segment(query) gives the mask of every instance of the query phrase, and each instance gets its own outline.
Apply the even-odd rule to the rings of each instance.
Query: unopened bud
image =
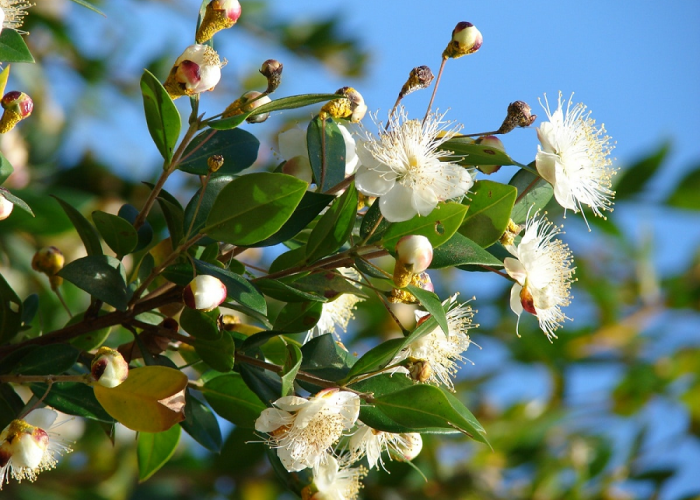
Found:
[[[195,39],[199,45],[211,39],[217,32],[234,26],[240,17],[241,13],[241,6],[238,0],[213,0],[206,6],[205,15],[196,34]]]
[[[199,275],[189,283],[183,292],[183,299],[186,306],[190,308],[207,312],[212,310],[219,306],[226,299],[227,293],[226,286],[216,277],[208,275]]]
[[[501,140],[497,137],[493,135],[486,135],[478,138],[474,143],[504,152],[505,152],[505,148]],[[478,169],[485,174],[489,175],[498,171],[501,167],[501,165],[476,165],[477,170]],[[485,152],[489,152],[489,150],[485,150]]]
[[[409,77],[399,93],[399,97],[402,98],[415,91],[429,87],[435,77],[428,66],[419,66],[411,70]]]
[[[176,61],[163,85],[173,99],[183,96],[189,96],[212,90],[218,83],[221,77],[221,68],[224,64],[215,50],[206,45],[195,44],[188,47]]]
[[[529,127],[536,119],[538,115],[532,115],[530,106],[523,101],[516,101],[508,105],[507,116],[496,133],[503,134],[507,133],[518,127]]]
[[[214,173],[218,171],[224,164],[224,160],[223,156],[219,155],[211,155],[207,160],[208,169],[209,173]]]
[[[281,76],[283,69],[283,64],[275,59],[268,59],[263,64],[259,72],[266,77],[268,84],[266,91],[267,95],[273,92],[279,87],[281,80]]]
[[[222,114],[223,119],[249,112],[267,103],[271,102],[271,99],[263,93],[256,91],[249,91],[229,105]],[[269,117],[269,113],[263,113],[261,114],[253,115],[246,118],[246,121],[250,123],[260,123],[265,121]]]
[[[336,119],[347,119],[354,123],[361,121],[367,111],[367,107],[362,96],[358,91],[351,87],[343,87],[334,93],[344,96],[344,99],[335,99],[325,104],[322,108],[320,114],[322,119],[329,115]]]
[[[427,382],[433,374],[433,371],[430,364],[427,360],[412,358],[408,358],[406,365],[411,379],[418,382],[423,383]]]
[[[0,133],[6,133],[13,129],[15,125],[25,118],[31,115],[33,108],[33,100],[26,94],[19,91],[12,91],[5,94],[0,103],[4,110],[0,122]]]
[[[395,286],[399,288],[403,288],[411,283],[414,275],[421,273],[426,270],[432,261],[433,253],[433,249],[431,244],[427,237],[419,235],[410,235],[402,237],[397,243],[396,248],[397,261],[395,265],[393,278]]]
[[[123,357],[121,353],[108,347],[101,347],[97,352],[91,364],[91,374],[98,384],[108,388],[112,388],[119,385],[127,379],[129,370],[128,364]]]
[[[525,286],[522,287],[520,294],[520,298],[522,306],[525,311],[537,316],[537,312],[535,308],[533,296],[526,284]]]
[[[427,272],[423,272],[414,276],[412,284],[422,289],[427,291],[434,292],[434,286],[431,280],[430,276]]]
[[[0,221],[4,220],[8,218],[12,212],[14,207],[14,204],[8,200],[0,193]]]
[[[443,53],[443,58],[457,58],[474,53],[479,50],[483,42],[483,37],[479,30],[472,24],[468,22],[459,22],[454,29],[452,33],[452,38]]]
[[[422,436],[418,433],[407,433],[401,434],[402,442],[398,450],[402,453],[402,458],[406,461],[411,461],[417,457],[420,453],[423,445]]]
[[[34,270],[44,273],[48,276],[52,276],[54,275],[63,268],[65,261],[64,257],[60,250],[53,246],[43,248],[36,252],[33,257],[31,265]]]

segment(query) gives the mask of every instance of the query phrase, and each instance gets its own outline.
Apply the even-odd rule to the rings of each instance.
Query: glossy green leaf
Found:
[[[239,373],[230,373],[212,379],[206,382],[201,390],[205,398],[215,412],[221,417],[241,427],[254,428],[254,423],[266,406],[246,385]]]
[[[119,216],[100,211],[94,211],[92,214],[93,221],[99,233],[110,248],[117,254],[118,259],[130,253],[135,249],[138,242],[138,235],[136,229],[127,221]]]
[[[469,205],[467,213],[458,231],[482,247],[488,247],[500,239],[508,224],[518,191],[515,187],[487,180],[476,181],[469,195],[469,199],[462,202]]]
[[[34,63],[35,61],[32,55],[22,37],[15,29],[5,28],[0,33],[0,60],[4,63],[11,63],[15,62],[20,63]]]
[[[342,195],[335,200],[331,206],[323,215],[310,234],[306,247],[307,262],[314,262],[339,250],[348,239],[353,229],[356,218],[358,202],[358,193],[352,183]]]
[[[188,389],[185,394],[186,400],[185,415],[186,419],[179,424],[193,439],[210,451],[217,453],[221,450],[222,444],[222,436],[219,424],[217,418],[208,406],[192,395],[192,391]]]
[[[408,285],[407,287],[408,291],[416,297],[424,308],[436,321],[446,336],[449,335],[449,329],[446,314],[441,301],[436,294],[413,285]]]
[[[391,223],[382,217],[378,202],[369,207],[362,220],[360,228],[360,235],[363,239],[367,238],[371,231],[374,231],[368,241],[369,244],[379,240]]]
[[[105,14],[91,3],[86,0],[72,0],[73,2],[97,13],[107,18],[106,14]]]
[[[153,238],[153,229],[147,219],[137,231],[138,237],[138,243],[134,251],[138,251],[147,247],[151,242]],[[118,216],[126,220],[133,225],[140,211],[130,204],[125,204],[118,210]]]
[[[431,269],[437,269],[467,265],[472,265],[496,267],[503,267],[503,262],[499,260],[488,251],[458,232],[453,235],[446,243],[434,250],[433,259],[430,266]]]
[[[89,386],[81,383],[73,382],[61,382],[52,384],[51,389],[43,402],[59,411],[69,414],[109,423],[114,423],[115,421],[102,407],[95,397],[93,389]],[[30,388],[36,397],[42,397],[46,392],[47,384],[31,383]]]
[[[39,298],[38,294],[34,293],[26,297],[22,304],[22,309],[21,320],[22,328],[28,328],[30,323],[34,320],[39,308]]]
[[[283,366],[283,370],[280,374],[282,385],[282,396],[294,395],[294,380],[301,366],[302,360],[302,354],[300,348],[293,344],[289,344],[287,347],[288,355]]]
[[[184,235],[184,210],[179,203],[175,204],[163,197],[159,196],[157,201],[164,215],[173,246],[176,247],[183,241]]]
[[[223,336],[218,323],[220,313],[218,308],[208,312],[200,311],[185,307],[180,316],[180,325],[190,335],[198,339],[212,341],[217,341]]]
[[[307,144],[310,163],[316,184],[320,186],[322,192],[327,190],[343,181],[345,177],[346,154],[345,141],[338,126],[332,118],[327,118],[324,123],[317,115],[310,123],[307,129]]]
[[[201,202],[198,209],[197,208],[202,188],[198,189],[185,208],[184,224],[185,236],[187,238],[199,232],[203,227],[210,213],[212,207],[216,199],[220,193],[235,177],[229,176],[218,176],[210,179]],[[199,244],[206,245],[214,241],[209,238],[204,238]],[[187,232],[191,225],[192,227],[188,237]],[[194,218],[194,223],[191,222]]]
[[[118,260],[112,257],[100,255],[101,256],[87,256],[69,263],[61,270],[57,274],[94,297],[122,311],[126,310],[130,295],[127,289],[124,268]]]
[[[232,370],[234,365],[234,353],[235,347],[232,336],[225,332],[216,340],[210,340],[196,339],[193,345],[196,351],[204,362],[214,369],[220,372],[228,372]]]
[[[241,363],[238,368],[243,379],[249,389],[263,402],[269,407],[273,402],[277,400],[282,392],[282,384],[278,375],[251,365]]]
[[[290,217],[301,200],[308,186],[305,182],[288,175],[262,172],[250,174],[235,179],[223,188],[212,207],[205,226],[201,231],[216,240],[243,246],[261,241],[277,232]]]
[[[139,482],[144,482],[157,472],[161,467],[167,463],[174,453],[180,440],[181,430],[180,426],[174,426],[165,431],[156,433],[142,432],[138,433],[137,446],[137,452],[139,475]]]
[[[690,171],[678,184],[675,190],[668,198],[666,202],[669,206],[683,209],[694,210],[700,210],[700,198],[698,194],[700,191],[700,165],[698,167]]]
[[[166,162],[171,159],[180,133],[181,123],[181,117],[171,97],[157,78],[147,70],[144,70],[140,83],[143,98],[146,120],[150,134],[156,146]]]
[[[2,153],[0,153],[0,185],[13,173],[14,169],[10,163]]]
[[[38,347],[30,352],[15,365],[12,371],[17,374],[28,375],[58,375],[63,373],[73,367],[80,353],[78,349],[68,344],[53,344]]]
[[[23,309],[21,300],[0,273],[0,343],[5,343],[13,338],[19,332],[21,325],[21,321]]]
[[[467,207],[458,203],[441,203],[427,216],[423,217],[417,216],[408,221],[391,224],[384,234],[382,240],[382,244],[389,252],[394,252],[396,244],[400,238],[410,235],[422,235],[429,239],[435,249],[450,239],[460,226],[467,211]]]
[[[553,187],[548,182],[526,170],[520,170],[514,175],[508,184],[517,188],[518,194],[511,215],[511,219],[517,224],[521,224],[525,222],[528,212],[532,213],[545,207],[553,197]]]
[[[103,255],[101,244],[96,230],[84,216],[71,204],[53,195],[71,221],[82,241],[89,256],[99,256]]]
[[[273,324],[274,330],[287,333],[298,333],[308,331],[316,325],[321,316],[323,309],[323,304],[320,302],[289,302],[281,311]]]
[[[306,263],[306,246],[302,244],[302,246],[292,249],[277,256],[270,265],[268,270],[270,274],[288,270],[302,265]]]
[[[476,144],[473,139],[465,137],[460,138],[454,138],[447,141],[438,148],[444,151],[452,151],[455,156],[463,157],[454,163],[466,166],[483,165],[520,165],[503,151],[486,145]]]
[[[666,140],[658,149],[648,156],[638,161],[629,167],[625,168],[619,175],[614,187],[616,200],[619,201],[640,193],[643,190],[647,183],[661,167],[671,151],[671,143]]]
[[[9,423],[17,417],[24,406],[24,402],[16,393],[10,384],[0,384],[0,428],[4,429]]]
[[[183,158],[177,167],[182,171],[198,175],[207,175],[209,169],[207,159],[213,155],[221,155],[224,159],[224,165],[214,174],[215,176],[236,174],[249,167],[256,161],[260,144],[257,138],[245,130],[238,129],[220,131],[205,130],[196,136],[188,146],[183,154]]]
[[[351,367],[357,361],[349,352],[339,346],[336,342],[332,334],[328,333],[314,338],[302,346],[301,351],[303,355],[303,360],[301,370],[331,381],[337,381],[346,377]]]
[[[330,300],[335,299],[339,294],[348,293],[364,296],[359,287],[353,282],[348,281],[341,273],[336,270],[334,271],[317,271],[302,277],[293,281],[294,287],[300,290],[316,294],[321,295]]]
[[[33,217],[35,217],[34,213],[29,205],[23,200],[12,193],[8,190],[0,187],[0,196],[2,196],[12,203],[17,207],[23,210],[29,214]]]
[[[405,344],[405,338],[401,337],[388,340],[381,343],[368,351],[362,356],[357,361],[352,367],[345,380],[346,382],[359,375],[369,373],[385,368],[395,357]]]
[[[234,128],[240,125],[248,116],[286,109],[293,109],[328,101],[339,98],[338,94],[305,94],[285,97],[275,100],[261,106],[250,112],[239,115],[210,122],[209,125],[212,129],[221,130],[225,130]]]
[[[255,284],[260,291],[270,297],[285,302],[292,302],[315,301],[326,302],[325,298],[321,296],[299,290],[278,280],[264,279],[260,279],[255,282]]]

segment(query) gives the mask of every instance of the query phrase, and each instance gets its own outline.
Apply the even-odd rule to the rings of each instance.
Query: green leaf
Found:
[[[171,160],[180,132],[181,117],[171,97],[157,78],[147,70],[144,70],[140,83],[143,99],[146,119],[149,131],[156,146],[166,162]]]
[[[28,375],[56,375],[61,374],[73,367],[78,358],[80,351],[74,347],[68,344],[53,344],[38,347],[30,352],[15,365],[12,371],[17,374]]]
[[[292,287],[278,280],[264,279],[256,280],[256,286],[261,292],[270,297],[285,302],[292,302],[315,301],[325,302],[328,301],[324,297],[310,293],[305,292]]]
[[[106,327],[98,330],[92,330],[73,338],[68,342],[74,347],[82,351],[89,351],[99,347],[105,342],[113,327]],[[84,319],[84,313],[81,313],[74,316],[67,322],[66,327],[74,325],[83,321]],[[101,316],[108,313],[102,310],[97,315]]]
[[[322,191],[326,191],[344,180],[345,176],[345,167],[347,154],[345,146],[345,141],[338,126],[332,118],[327,118],[324,123],[318,116],[309,123],[307,130],[307,144],[310,162],[316,184],[320,186]]]
[[[336,343],[332,334],[328,333],[312,339],[301,347],[301,351],[303,355],[302,371],[318,376],[327,380],[336,381],[346,377],[351,367],[356,360],[350,353],[342,348]]]
[[[0,187],[0,196],[4,197],[16,206],[28,213],[33,217],[35,217],[34,213],[29,205],[25,201],[20,198],[16,196],[8,190],[4,188]]]
[[[21,300],[0,273],[0,344],[4,344],[13,338],[19,332],[22,322],[21,322],[23,307]]]
[[[136,230],[131,224],[121,217],[101,211],[94,211],[92,214],[93,221],[98,231],[107,244],[117,255],[118,259],[132,252],[135,248],[138,242],[138,235]]]
[[[405,344],[405,338],[395,338],[381,343],[368,351],[362,356],[357,361],[352,367],[346,377],[345,382],[359,375],[369,373],[380,370],[387,366],[395,357]]]
[[[218,415],[238,426],[249,428],[254,428],[254,423],[266,406],[247,386],[240,375],[236,373],[230,373],[212,379],[206,382],[201,390],[207,401]]]
[[[81,213],[69,203],[53,195],[71,221],[82,241],[89,256],[99,256],[103,255],[102,249],[97,231]]]
[[[153,238],[153,229],[147,219],[137,231],[138,237],[138,243],[134,251],[138,251],[147,247],[151,242]],[[125,204],[118,210],[118,216],[124,219],[133,225],[140,211],[130,204]]]
[[[180,423],[180,426],[193,438],[200,444],[212,452],[219,453],[222,446],[222,436],[218,421],[210,408],[193,396],[191,390],[187,389],[185,395],[186,400],[185,415],[185,420]]]
[[[286,109],[293,109],[302,107],[339,98],[338,94],[305,94],[303,95],[289,96],[272,101],[257,108],[250,112],[239,115],[210,122],[209,125],[212,129],[221,130],[225,130],[234,128],[241,124],[248,116]]]
[[[553,186],[540,177],[535,175],[521,168],[513,177],[508,184],[518,189],[518,195],[511,214],[511,219],[517,224],[521,224],[525,222],[529,211],[534,212],[545,207],[553,197]]]
[[[311,274],[304,276],[293,281],[294,287],[300,290],[321,295],[330,300],[335,298],[339,295],[345,293],[364,296],[360,289],[354,284],[346,279],[339,271],[316,271]]]
[[[179,203],[175,204],[161,196],[157,196],[157,200],[165,218],[173,247],[176,248],[184,238],[184,210]]]
[[[433,257],[430,267],[432,269],[437,269],[467,265],[481,265],[493,267],[503,267],[503,262],[494,257],[489,251],[485,250],[479,245],[468,238],[457,232],[444,244],[434,250]]]
[[[290,217],[301,200],[308,186],[305,182],[288,175],[262,172],[250,174],[235,179],[223,188],[212,207],[205,227],[201,231],[216,240],[241,246],[257,243],[277,232]]]
[[[269,406],[280,397],[282,390],[282,384],[278,375],[266,371],[260,368],[250,365],[241,363],[238,367],[241,375],[248,388],[263,402]]]
[[[171,458],[175,451],[180,440],[181,430],[180,426],[174,426],[167,430],[159,433],[139,432],[138,437],[137,451],[139,474],[139,482],[143,482],[148,479],[164,465]]]
[[[341,196],[335,201],[318,222],[309,236],[306,248],[307,262],[314,262],[339,250],[348,239],[353,229],[356,218],[358,202],[358,193],[352,183]]]
[[[213,155],[221,155],[224,159],[224,165],[213,175],[216,176],[236,174],[249,167],[256,161],[260,144],[257,138],[248,132],[241,129],[232,129],[223,131],[205,130],[196,136],[185,150],[182,161],[178,164],[178,169],[188,173],[199,175],[207,175],[209,169],[207,159]]]
[[[104,422],[114,423],[115,421],[102,407],[95,397],[93,389],[85,384],[74,382],[61,382],[52,384],[51,389],[43,402],[59,411],[70,414]],[[30,385],[30,388],[36,397],[42,397],[46,393],[47,385],[35,383]]]
[[[278,272],[283,271],[302,265],[306,263],[306,246],[302,244],[302,246],[292,249],[277,256],[270,265],[268,271],[270,275]]]
[[[130,295],[127,289],[123,267],[119,261],[111,256],[95,255],[81,258],[69,263],[61,270],[57,274],[94,297],[122,311],[126,310]]]
[[[10,163],[1,152],[0,155],[0,185],[13,173],[14,169]]]
[[[449,336],[449,329],[446,314],[441,301],[436,294],[413,285],[408,285],[407,287],[408,291],[416,297],[424,308],[436,321],[446,336]]]
[[[308,331],[316,325],[321,316],[323,309],[323,304],[320,302],[290,302],[281,310],[274,323],[274,330],[287,333],[299,333]]]
[[[267,315],[267,303],[262,295],[248,280],[241,276],[226,269],[223,269],[216,266],[199,260],[195,260],[195,266],[199,274],[207,274],[216,277],[222,281],[227,289],[227,296],[245,306],[264,315]]]
[[[35,61],[21,35],[14,30],[9,28],[4,28],[0,34],[0,60],[4,63],[11,63],[15,62],[22,63],[34,63]]]
[[[394,252],[396,244],[400,238],[410,235],[423,235],[429,239],[434,249],[448,241],[460,226],[467,211],[467,207],[458,203],[440,203],[429,215],[424,217],[416,216],[408,221],[391,224],[384,234],[382,240],[382,245],[389,251]]]
[[[107,18],[106,14],[105,14],[91,3],[86,0],[72,0],[73,2],[97,13]]]
[[[500,239],[508,224],[517,194],[517,188],[488,180],[476,181],[469,194],[468,211],[458,231],[482,247],[488,247]],[[467,199],[463,203],[467,204]]]
[[[387,220],[382,217],[379,207],[379,203],[373,203],[363,217],[360,229],[360,237],[364,239],[371,233],[369,232],[375,229],[367,243],[372,243],[378,241],[391,224]]]
[[[511,158],[504,151],[488,146],[474,143],[474,139],[463,137],[451,139],[443,143],[438,149],[445,151],[452,151],[457,156],[463,157],[454,163],[466,166],[487,165],[521,165]]]
[[[282,384],[282,396],[294,395],[294,380],[301,366],[302,360],[302,354],[300,348],[293,344],[287,345],[288,356],[285,361],[282,372],[280,373]]]
[[[192,224],[192,229],[190,233],[185,235],[186,238],[199,232],[204,226],[213,205],[218,196],[227,185],[237,177],[228,176],[218,176],[210,179],[198,210],[197,209],[201,191],[200,187],[188,203],[185,209],[184,222],[184,228],[186,232]],[[205,245],[215,241],[209,238],[205,238],[198,243]],[[194,218],[194,224],[191,223]]]
[[[666,202],[669,206],[683,209],[694,210],[700,210],[700,197],[697,196],[700,191],[700,165],[687,174],[678,184],[674,192],[668,198]]]
[[[15,392],[11,385],[7,384],[0,384],[0,428],[4,429],[13,420],[17,417],[24,406],[24,402]]]
[[[180,318],[180,325],[188,334],[198,339],[212,341],[217,341],[223,336],[218,323],[220,313],[218,308],[208,312],[200,311],[186,307],[182,311]]]
[[[232,370],[234,365],[234,354],[235,346],[232,337],[226,331],[216,340],[210,340],[196,339],[193,344],[195,350],[202,360],[212,368],[220,372],[228,372]]]
[[[666,159],[671,149],[670,141],[666,141],[655,151],[650,155],[640,160],[631,166],[623,170],[615,186],[615,197],[617,201],[623,200],[639,193],[658,170]]]
[[[26,297],[22,304],[22,308],[21,321],[23,328],[28,327],[35,317],[39,307],[39,299],[38,294],[34,293]]]
[[[282,227],[282,228],[270,237],[251,246],[255,247],[270,246],[282,243],[292,238],[309,225],[322,210],[332,201],[336,199],[336,196],[307,191],[292,215]]]

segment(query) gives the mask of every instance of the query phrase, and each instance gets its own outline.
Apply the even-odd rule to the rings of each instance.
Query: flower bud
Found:
[[[62,269],[66,260],[60,250],[53,246],[40,249],[33,257],[31,265],[34,270],[44,273],[48,276],[52,276]]]
[[[501,140],[497,137],[493,135],[486,135],[488,136],[483,136],[477,139],[475,143],[480,145],[489,147],[500,151],[505,152],[505,148]],[[489,175],[498,171],[501,167],[501,165],[476,165],[477,170],[478,169],[485,174]]]
[[[249,91],[229,105],[222,114],[223,119],[249,112],[272,101],[266,94],[255,91]],[[251,123],[260,123],[265,121],[269,117],[269,113],[264,113],[250,116],[245,120]]]
[[[406,365],[411,379],[418,382],[423,383],[427,382],[431,377],[434,371],[427,360],[412,358],[408,358]]]
[[[214,155],[207,158],[208,169],[209,173],[214,173],[218,171],[224,164],[224,160],[223,156],[219,155]]]
[[[204,17],[196,34],[195,39],[199,45],[211,39],[217,32],[234,26],[240,17],[241,13],[241,6],[238,0],[212,0],[206,8]]]
[[[507,133],[518,127],[529,127],[536,119],[538,115],[532,115],[530,106],[523,101],[516,101],[509,104],[506,117],[501,126],[496,133],[503,134]]]
[[[30,116],[33,110],[33,100],[26,94],[19,91],[12,91],[5,94],[0,103],[4,110],[0,122],[0,133],[6,133],[13,129],[18,122],[29,116]]]
[[[190,308],[207,312],[212,310],[219,306],[227,298],[227,290],[224,284],[218,278],[208,275],[199,275],[189,283],[183,292],[183,299],[186,306]]]
[[[336,119],[347,119],[354,123],[361,121],[367,111],[367,107],[362,96],[358,91],[351,87],[343,87],[334,93],[344,96],[346,99],[335,99],[325,104],[321,109],[320,116],[324,119],[328,115]]]
[[[176,61],[163,85],[173,99],[183,96],[189,96],[211,90],[217,85],[221,77],[221,68],[223,64],[215,50],[206,45],[195,44],[188,47]]]
[[[281,80],[281,76],[283,69],[283,64],[274,59],[268,59],[263,64],[259,72],[266,77],[268,84],[266,91],[267,94],[274,92],[280,84]]]
[[[129,370],[128,364],[123,357],[121,353],[108,347],[101,347],[97,352],[91,364],[91,373],[96,382],[105,387],[112,388],[118,386],[127,379]]]
[[[415,91],[429,87],[435,77],[428,66],[420,66],[412,69],[408,79],[403,86],[399,94],[399,98],[402,98]]]
[[[418,433],[406,433],[401,435],[403,439],[403,443],[399,450],[402,454],[402,458],[407,461],[411,461],[419,455],[423,447],[422,436]]]
[[[6,464],[10,461],[13,469],[25,468],[31,470],[38,469],[48,448],[49,442],[49,438],[48,434],[44,429],[33,426],[23,420],[16,419],[9,424],[2,433],[2,439],[0,445],[0,464]],[[2,478],[4,483],[5,478],[4,475]]]
[[[403,288],[411,283],[414,275],[419,274],[426,270],[432,261],[433,251],[431,243],[425,236],[417,235],[409,235],[402,238],[397,242],[396,249],[397,258],[394,270],[393,279],[395,286],[399,288]]]
[[[8,200],[0,193],[0,221],[4,220],[8,218],[12,212],[14,207],[14,204]]]
[[[478,29],[472,24],[468,22],[459,22],[454,29],[452,33],[452,39],[446,48],[443,53],[443,58],[457,58],[474,53],[480,49],[483,39],[482,35]]]

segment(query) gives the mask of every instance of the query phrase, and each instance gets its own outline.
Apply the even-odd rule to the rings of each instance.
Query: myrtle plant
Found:
[[[472,23],[458,22],[442,51],[437,78],[426,65],[413,68],[395,100],[367,104],[356,88],[271,98],[283,88],[283,64],[273,59],[261,63],[267,88],[246,92],[218,114],[206,116],[199,104],[218,88],[225,59],[214,43],[244,15],[238,0],[205,0],[199,9],[193,45],[185,46],[162,81],[147,69],[139,80],[146,123],[163,168],[139,206],[125,204],[111,211],[95,210],[89,217],[58,195],[51,203],[68,217],[84,247],[84,257],[65,259],[59,244],[37,249],[31,263],[38,279],[42,274],[71,319],[60,329],[36,332],[30,327],[39,306],[37,294],[19,297],[9,277],[0,277],[0,388],[3,402],[0,441],[0,487],[11,479],[32,481],[74,447],[51,430],[58,412],[99,422],[109,434],[119,425],[138,432],[139,476],[145,481],[169,460],[183,430],[203,446],[216,451],[222,419],[257,433],[258,439],[244,445],[265,448],[272,466],[290,489],[308,499],[356,499],[368,474],[383,474],[387,460],[410,462],[421,452],[424,435],[461,433],[488,448],[488,432],[456,395],[454,383],[476,328],[476,299],[463,300],[456,292],[439,298],[433,285],[434,270],[454,268],[455,273],[492,272],[513,283],[509,305],[518,318],[525,312],[535,316],[550,342],[566,321],[575,269],[572,253],[543,209],[552,199],[574,214],[589,208],[596,217],[612,207],[610,140],[583,105],[558,95],[555,110],[544,96],[546,119],[535,129],[540,143],[533,161],[522,164],[508,156],[501,138],[515,129],[534,126],[537,117],[523,100],[509,104],[503,124],[489,132],[463,133],[457,118],[431,108],[448,61],[478,53],[484,37]],[[259,140],[241,126],[273,120],[278,111],[307,107],[315,117],[278,135],[281,163],[266,170],[257,164]],[[345,348],[351,323],[368,302],[378,303],[403,335],[387,338],[377,331],[370,348],[361,356]],[[6,63],[34,62],[19,29],[29,4],[13,0],[1,0],[0,59]],[[5,91],[10,65],[0,75],[3,111],[0,132],[7,133],[32,114],[33,100],[21,90]],[[184,202],[163,188],[172,175],[195,178],[200,188]],[[32,208],[8,189],[0,187],[0,220],[8,219],[16,208],[32,213]],[[413,117],[402,103],[411,93],[432,87],[432,96],[425,114]],[[66,281],[85,295],[85,309],[72,312],[65,298]],[[245,253],[272,248],[276,256],[266,268],[249,262]],[[514,173],[507,185],[487,178],[503,167]],[[157,205],[167,227],[158,232],[149,221]],[[0,155],[0,184],[14,172],[8,160]],[[174,100],[189,100],[189,116],[182,117]],[[397,304],[412,305],[410,319],[396,314]],[[122,344],[112,327],[128,331],[132,337]]]

